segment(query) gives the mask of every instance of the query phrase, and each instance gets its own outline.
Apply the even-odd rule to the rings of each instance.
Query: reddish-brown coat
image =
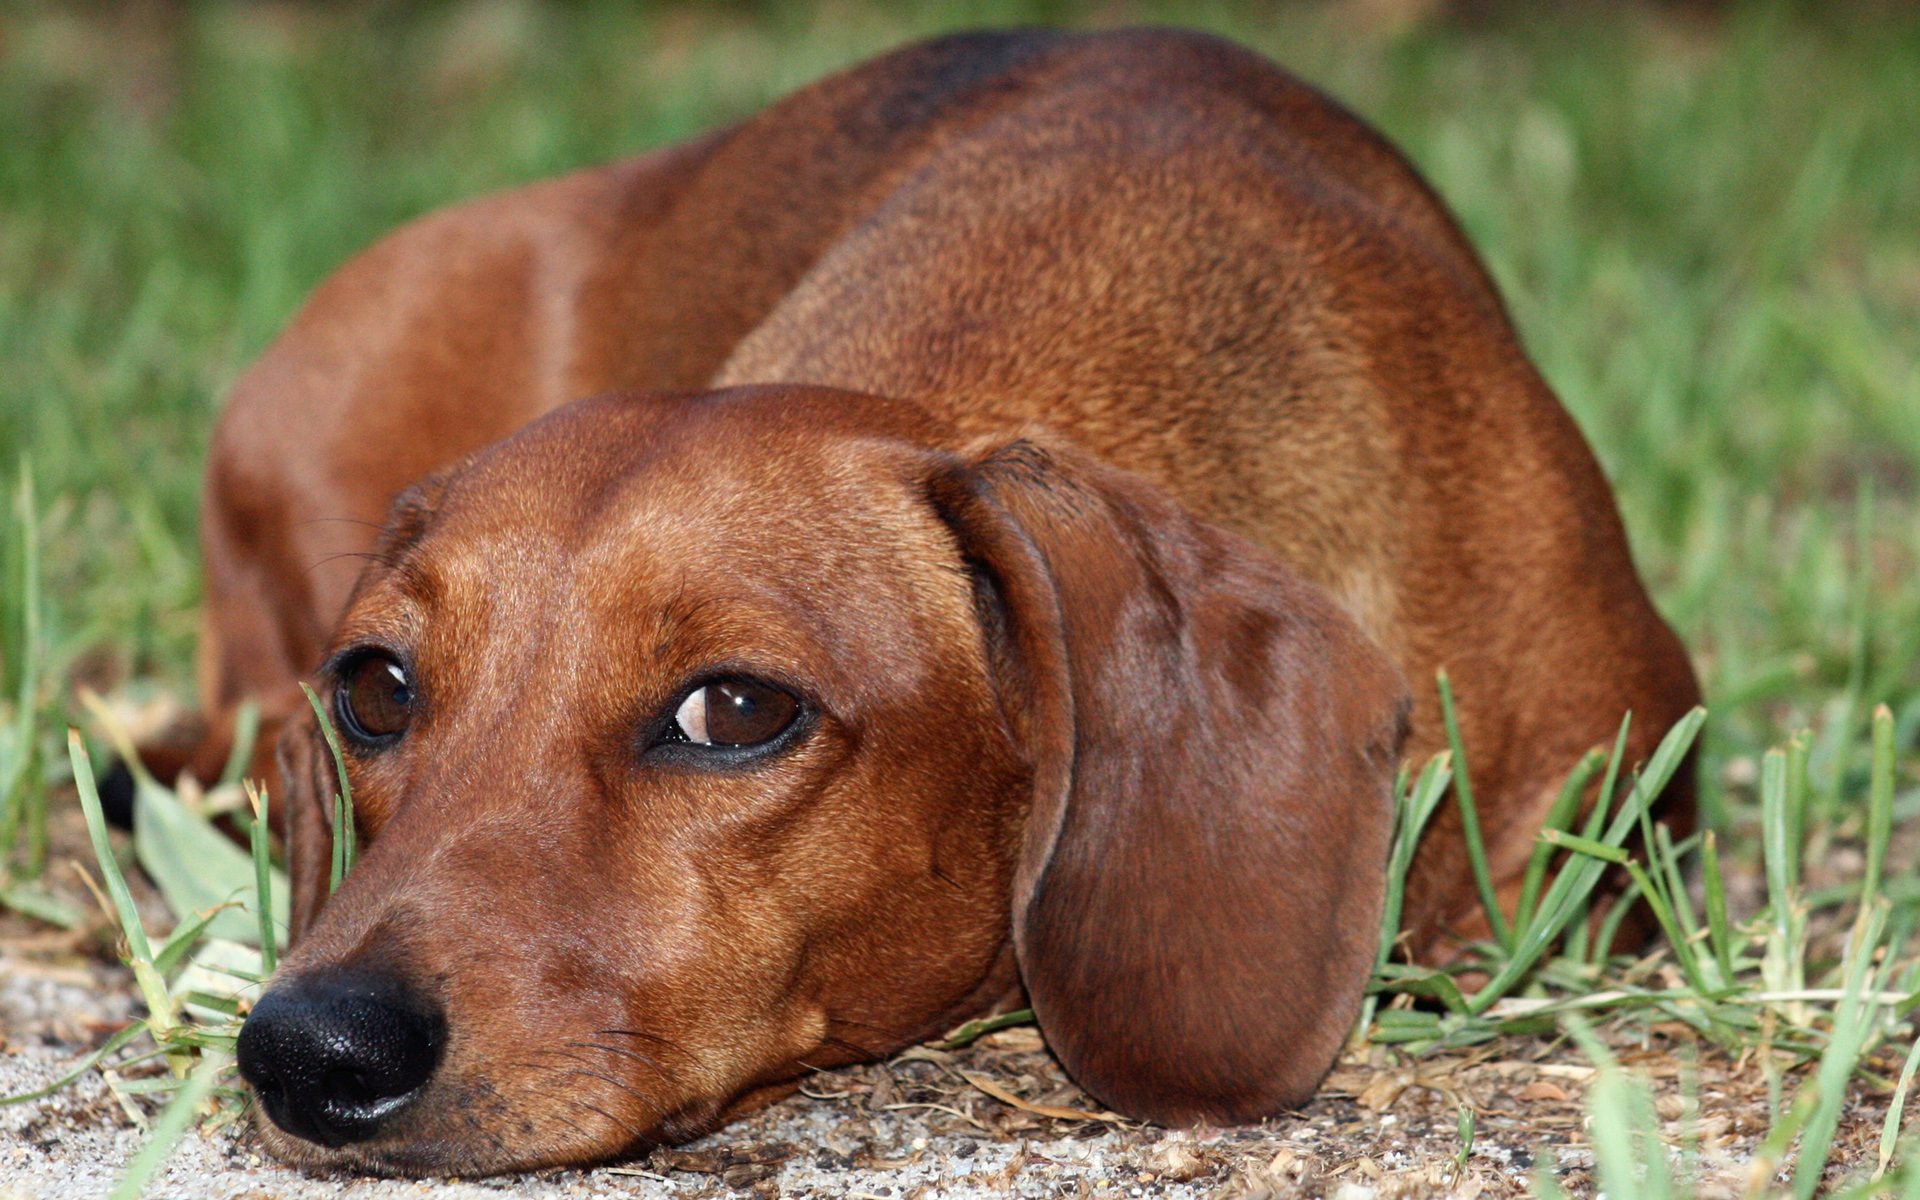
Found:
[[[1166,1121],[1255,1119],[1309,1094],[1350,1023],[1377,929],[1391,770],[1442,746],[1432,672],[1452,672],[1496,876],[1510,892],[1559,777],[1632,708],[1636,759],[1698,696],[1685,655],[1640,588],[1608,487],[1575,428],[1522,354],[1486,274],[1436,200],[1390,148],[1351,116],[1254,56],[1192,34],[983,35],[916,46],[810,87],[743,125],[681,148],[462,206],[405,227],[340,270],[235,390],[213,443],[205,508],[207,733],[191,765],[217,772],[236,704],[255,696],[280,737],[300,937],[285,970],[374,956],[431,991],[449,1013],[449,1054],[426,1094],[377,1140],[334,1153],[270,1132],[287,1158],[442,1174],[591,1159],[706,1128],[808,1068],[884,1052],[1027,992],[1068,1070],[1110,1105]],[[331,653],[372,641],[404,653],[416,672],[423,714],[399,748],[353,762],[365,858],[325,908],[329,783],[295,685]],[[642,765],[634,739],[687,677],[720,665],[749,666],[810,698],[814,723],[790,751],[751,773],[690,773]],[[1457,819],[1445,811],[1418,858],[1407,911],[1429,956],[1475,919]],[[1683,780],[1664,800],[1682,826],[1692,797]]]

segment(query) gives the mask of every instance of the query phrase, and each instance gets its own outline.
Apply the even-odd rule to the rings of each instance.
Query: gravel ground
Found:
[[[1445,1195],[1460,1200],[1522,1196],[1543,1158],[1575,1195],[1592,1193],[1591,1158],[1583,1138],[1584,1089],[1591,1072],[1557,1043],[1513,1039],[1465,1056],[1393,1066],[1380,1054],[1341,1065],[1308,1109],[1254,1129],[1189,1132],[1038,1116],[1010,1106],[968,1081],[963,1071],[1038,1106],[1098,1108],[1066,1080],[1031,1029],[1016,1027],[950,1056],[920,1048],[890,1062],[813,1077],[804,1092],[693,1144],[618,1166],[475,1180],[399,1181],[305,1175],[267,1160],[244,1126],[187,1136],[147,1195],[184,1200],[520,1196],[851,1197],[860,1200],[919,1200],[923,1197],[1157,1197],[1244,1200],[1298,1196],[1356,1200]],[[0,1095],[43,1087],[137,1011],[127,973],[72,951],[24,953],[0,935]],[[93,1200],[106,1194],[145,1137],[95,1073],[48,1099],[0,1108],[0,1200]],[[1705,1196],[1736,1196],[1744,1191],[1749,1155],[1768,1123],[1765,1091],[1755,1067],[1694,1044],[1684,1027],[1654,1026],[1616,1051],[1654,1086],[1659,1115],[1700,1146]],[[1862,1095],[1842,1123],[1830,1185],[1871,1163],[1886,1098]],[[1461,1103],[1478,1115],[1473,1151],[1462,1168],[1457,1120]]]
[[[187,1135],[147,1195],[184,1200],[514,1196],[841,1197],[869,1200],[1007,1196],[1245,1200],[1299,1196],[1359,1200],[1441,1195],[1465,1200],[1526,1195],[1532,1173],[1546,1162],[1576,1196],[1593,1191],[1582,1120],[1589,1068],[1561,1042],[1509,1038],[1465,1055],[1396,1066],[1383,1048],[1341,1065],[1306,1110],[1251,1129],[1175,1133],[1152,1127],[1037,1115],[1004,1102],[1009,1095],[1031,1106],[1091,1110],[1101,1107],[1067,1081],[1032,1028],[1002,1030],[953,1055],[918,1047],[892,1061],[813,1077],[801,1093],[695,1143],[618,1166],[475,1180],[399,1181],[305,1175],[266,1159],[245,1125]],[[129,974],[113,962],[112,930],[103,919],[69,934],[0,911],[0,1097],[42,1088],[139,1012]],[[1668,1136],[1699,1146],[1704,1196],[1743,1194],[1751,1151],[1770,1123],[1763,1073],[1750,1061],[1729,1059],[1677,1023],[1617,1033],[1616,1053],[1652,1084]],[[0,1108],[0,1200],[91,1200],[106,1195],[146,1137],[94,1071],[50,1098]],[[1860,1094],[1839,1130],[1829,1185],[1872,1164],[1887,1096]],[[84,847],[84,835],[63,818],[56,821],[53,881],[72,902],[91,905],[65,863]],[[1458,1115],[1463,1104],[1477,1114],[1473,1150],[1462,1165]],[[129,882],[162,924],[157,898],[135,872]],[[1898,1074],[1897,1047],[1871,1065],[1883,1075]]]
[[[1190,1134],[1088,1121],[1062,1121],[1022,1112],[978,1090],[958,1074],[963,1069],[1045,1105],[1093,1106],[1065,1081],[1030,1029],[997,1033],[957,1056],[930,1053],[814,1078],[807,1091],[694,1144],[618,1167],[538,1173],[474,1181],[396,1181],[307,1176],[264,1159],[251,1132],[239,1127],[187,1137],[148,1192],[154,1198],[462,1197],[687,1196],[981,1197],[1004,1196],[1189,1197],[1312,1194],[1359,1200],[1376,1195],[1518,1195],[1533,1158],[1521,1140],[1482,1139],[1468,1171],[1455,1171],[1451,1108],[1428,1122],[1413,1113],[1378,1113],[1331,1091],[1302,1114],[1258,1129]],[[44,1086],[136,1011],[128,979],[117,967],[12,953],[0,962],[0,1020],[8,1051],[0,1063],[0,1093],[15,1094]],[[96,1073],[47,1099],[0,1109],[0,1198],[7,1200],[92,1200],[107,1193],[144,1138]]]

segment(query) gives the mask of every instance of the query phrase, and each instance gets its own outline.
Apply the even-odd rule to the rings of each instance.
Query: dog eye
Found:
[[[775,687],[749,680],[728,680],[708,684],[689,694],[675,713],[676,730],[688,741],[699,745],[750,746],[766,742],[785,730],[796,717],[800,705],[793,696]]]
[[[403,733],[410,723],[413,695],[405,670],[395,659],[382,654],[367,654],[351,662],[342,673],[336,704],[341,723],[353,735],[364,741],[377,741]]]

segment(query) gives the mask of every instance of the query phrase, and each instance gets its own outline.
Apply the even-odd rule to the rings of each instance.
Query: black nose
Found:
[[[105,774],[97,781],[97,792],[105,818],[110,825],[125,830],[133,829],[135,794],[135,780],[126,762],[116,757]]]
[[[444,1040],[444,1020],[435,1007],[420,1000],[391,975],[367,970],[338,968],[297,976],[274,985],[253,1008],[238,1037],[238,1066],[273,1122],[288,1133],[331,1148],[368,1139],[421,1091],[437,1067]]]

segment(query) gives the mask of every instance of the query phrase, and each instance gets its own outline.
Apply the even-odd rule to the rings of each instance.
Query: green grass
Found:
[[[1752,1044],[1755,1009],[1774,1013],[1766,1038],[1810,1064],[1797,1082],[1782,1076],[1777,1161],[1793,1164],[1793,1134],[1826,1119],[1861,1046],[1892,1033],[1859,949],[1809,951],[1810,918],[1869,921],[1893,971],[1920,897],[1907,863],[1886,861],[1889,828],[1920,816],[1920,13],[1869,4],[1729,6],[1718,16],[1600,4],[1545,19],[1516,10],[1474,22],[1419,19],[1420,3],[1283,7],[1228,3],[755,3],[686,7],[476,0],[423,6],[153,6],[130,11],[23,4],[0,9],[0,495],[0,901],[69,924],[80,919],[38,888],[48,790],[66,778],[75,684],[191,696],[199,464],[221,393],[328,271],[396,223],[448,202],[661,145],[746,114],[805,81],[916,36],[985,23],[1167,22],[1216,30],[1284,62],[1387,130],[1451,204],[1496,273],[1529,348],[1592,442],[1616,488],[1638,561],[1662,610],[1694,651],[1713,715],[1700,732],[1702,808],[1715,837],[1674,847],[1649,829],[1641,889],[1664,910],[1682,987],[1657,996],[1610,954],[1605,920],[1589,930],[1583,889],[1639,825],[1628,775],[1599,755],[1578,767],[1633,819],[1617,828],[1556,821],[1563,862],[1542,845],[1518,919],[1481,952],[1496,987],[1463,996],[1450,977],[1382,965],[1382,990],[1367,1012],[1398,1053],[1419,1054],[1591,1012],[1664,1011],[1726,1044]],[[1593,1094],[1602,1179],[1656,1181],[1646,1109],[1625,1077]],[[1404,787],[1411,828],[1438,804],[1471,802],[1462,746]],[[1719,881],[1759,873],[1759,899],[1742,904]],[[1823,1000],[1753,1001],[1754,995],[1811,992]],[[1896,1167],[1885,1186],[1920,1187]]]
[[[1515,15],[1471,27],[1430,21],[1399,32],[1324,8],[1143,3],[1099,6],[1099,19],[1172,21],[1221,31],[1290,65],[1387,129],[1443,192],[1495,269],[1531,351],[1588,434],[1615,484],[1643,573],[1699,660],[1716,719],[1705,739],[1704,803],[1716,824],[1751,822],[1758,754],[1808,725],[1821,794],[1864,772],[1863,722],[1875,703],[1891,704],[1905,745],[1920,727],[1920,265],[1920,16],[1868,9],[1730,8],[1718,22],[1606,5],[1552,22]],[[1092,11],[1070,3],[804,4],[642,8],[488,1],[421,8],[192,5],[172,17],[22,5],[0,15],[0,467],[30,453],[39,488],[49,598],[44,659],[51,672],[186,688],[198,590],[195,511],[202,450],[222,391],[328,271],[397,222],[451,201],[660,145],[745,114],[806,80],[920,34],[985,22],[1086,21]],[[0,656],[0,694],[15,694],[22,663]]]
[[[1799,876],[1804,838],[1823,834],[1800,810],[1814,794],[1805,753],[1769,750],[1762,782],[1760,871],[1769,886],[1764,908],[1734,923],[1711,831],[1675,843],[1648,810],[1704,726],[1704,709],[1678,722],[1630,786],[1620,775],[1624,725],[1581,833],[1571,833],[1579,797],[1597,773],[1597,755],[1578,763],[1542,832],[1521,903],[1511,926],[1489,924],[1494,935],[1440,970],[1393,962],[1407,868],[1423,828],[1449,787],[1467,810],[1471,795],[1460,741],[1428,763],[1415,782],[1404,769],[1396,786],[1396,819],[1377,971],[1354,1038],[1392,1046],[1404,1059],[1476,1045],[1504,1036],[1564,1032],[1599,1066],[1598,1081],[1587,1097],[1598,1182],[1611,1195],[1662,1197],[1690,1194],[1695,1177],[1684,1153],[1676,1171],[1645,1085],[1627,1076],[1589,1018],[1644,1025],[1654,1019],[1682,1023],[1731,1056],[1757,1052],[1775,1096],[1773,1126],[1756,1151],[1752,1191],[1759,1195],[1782,1163],[1791,1161],[1791,1195],[1808,1200],[1822,1183],[1837,1126],[1853,1095],[1855,1077],[1877,1085],[1864,1057],[1887,1039],[1914,1039],[1882,1127],[1877,1169],[1848,1189],[1856,1197],[1920,1189],[1920,1160],[1896,1159],[1904,1100],[1920,1051],[1909,1017],[1920,1005],[1920,959],[1912,956],[1913,904],[1896,906],[1882,890],[1898,765],[1892,712],[1882,704],[1872,713],[1865,821],[1865,870],[1854,893],[1808,897]],[[1652,911],[1664,940],[1645,958],[1611,953],[1616,921],[1636,903]],[[1823,978],[1809,978],[1809,951],[1831,949],[1808,938],[1810,913],[1853,917]],[[1632,882],[1621,895],[1603,900],[1594,891],[1609,863],[1623,868]],[[1791,1103],[1781,1106],[1778,1054],[1803,1071]],[[1546,1198],[1564,1194],[1552,1173],[1542,1171],[1535,1192]],[[1443,674],[1438,682],[1449,727],[1453,727],[1452,698]],[[1476,824],[1463,828],[1471,856],[1482,854]],[[1470,1146],[1472,1124],[1462,1110],[1462,1146]],[[1702,884],[1697,902],[1685,880],[1696,872]],[[1567,851],[1557,870],[1551,869],[1554,850]],[[1637,833],[1639,855],[1625,848]]]

